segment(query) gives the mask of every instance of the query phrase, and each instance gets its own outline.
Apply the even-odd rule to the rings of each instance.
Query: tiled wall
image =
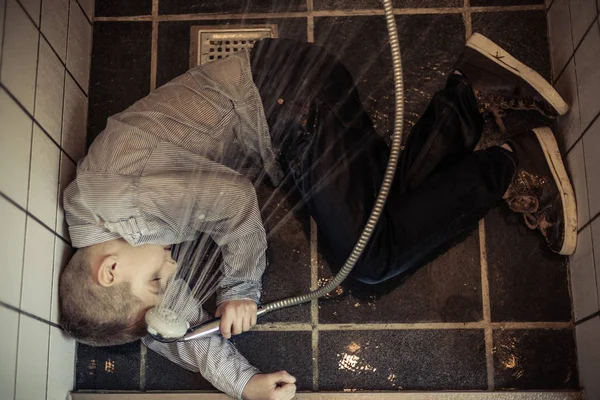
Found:
[[[63,335],[57,323],[57,285],[59,271],[72,252],[61,206],[60,191],[74,177],[76,162],[84,155],[87,112],[87,98],[92,32],[93,0],[0,0],[0,220],[0,253],[2,257],[0,284],[0,323],[2,331],[0,338],[0,400],[31,399],[63,400],[73,385],[75,342]]]
[[[570,259],[571,288],[572,292],[581,384],[587,390],[589,399],[600,399],[600,272],[600,171],[600,158],[597,153],[600,147],[600,24],[598,16],[600,0],[548,0],[548,25],[551,47],[553,75],[556,88],[571,105],[571,111],[559,120],[559,138],[575,190],[578,203],[579,234],[577,251]]]

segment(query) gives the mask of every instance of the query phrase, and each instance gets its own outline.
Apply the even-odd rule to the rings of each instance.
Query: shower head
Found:
[[[154,307],[147,311],[145,316],[145,320],[147,324],[147,331],[155,340],[166,343],[178,341],[184,337],[189,328],[188,322],[179,314],[172,310],[165,308],[158,308]]]

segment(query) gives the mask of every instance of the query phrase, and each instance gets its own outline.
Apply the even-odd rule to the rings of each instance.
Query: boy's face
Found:
[[[165,290],[168,279],[174,274],[177,266],[176,262],[171,258],[171,246],[149,245],[133,246],[127,245],[122,248],[118,257],[118,262],[122,281],[130,283],[132,294],[138,297],[142,302],[145,308],[149,308],[158,305]]]

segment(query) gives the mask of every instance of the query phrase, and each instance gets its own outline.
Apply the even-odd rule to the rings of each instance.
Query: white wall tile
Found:
[[[94,0],[79,0],[79,3],[83,9],[90,20],[93,18],[94,14]]]
[[[558,139],[562,152],[568,151],[582,133],[580,118],[576,76],[574,60],[571,60],[556,83],[555,88],[567,103],[571,107],[566,115],[559,117],[558,121],[559,127],[559,135]]]
[[[29,202],[28,210],[48,226],[53,228],[55,225],[57,200],[58,196],[58,188],[59,164],[60,150],[58,146],[50,140],[44,132],[34,123],[33,134],[32,155],[30,175]]]
[[[60,273],[64,267],[68,262],[74,253],[74,251],[72,247],[60,239],[55,239],[54,264],[54,268],[52,282],[52,302],[50,320],[51,321],[58,324],[59,314],[59,299],[58,290]]]
[[[590,217],[589,212],[588,196],[587,185],[583,147],[582,141],[579,141],[573,148],[566,158],[566,167],[572,182],[574,188],[577,204],[577,208],[578,228],[581,228],[584,224],[588,222]]]
[[[50,316],[53,267],[54,243],[55,235],[30,217],[28,217],[26,233],[25,250],[21,299],[21,308],[26,311],[39,317],[48,320]]]
[[[73,75],[82,88],[87,92],[89,84],[89,77],[91,61],[92,27],[86,18],[82,10],[77,4],[75,0],[71,0],[69,19],[68,37],[67,46],[67,68]]]
[[[2,254],[2,261],[5,266],[2,270],[2,279],[0,279],[0,300],[16,307],[20,304],[24,246],[26,214],[3,198],[0,197],[0,214],[2,217],[2,224],[0,224],[0,254]]]
[[[64,68],[59,59],[45,40],[40,38],[39,58],[38,67],[34,118],[52,137],[58,143],[60,143],[61,130],[62,126],[62,115],[64,80]]]
[[[76,344],[74,339],[68,337],[59,329],[52,327],[50,329],[50,337],[48,367],[48,378],[47,395],[46,400],[65,400],[69,391],[73,390]]]
[[[598,157],[598,149],[600,149],[600,118],[594,122],[583,138],[583,145],[585,157],[587,184],[589,201],[590,217],[594,216],[600,212],[600,157]]]
[[[0,80],[25,107],[29,112],[33,113],[35,88],[39,33],[35,26],[27,16],[25,12],[15,0],[7,0],[7,4],[2,68],[0,74]]]
[[[63,237],[70,240],[70,238],[64,212],[63,201],[63,194],[66,187],[76,178],[76,166],[65,154],[61,152],[59,183],[59,192],[57,208],[56,231],[58,233]]]
[[[579,98],[579,104],[582,128],[585,129],[597,114],[600,110],[600,80],[600,27],[597,22],[583,40],[575,55],[575,60],[577,75]]]
[[[570,274],[573,299],[573,309],[576,321],[584,318],[598,311],[598,297],[596,285],[594,261],[594,253],[592,247],[592,241],[591,228],[588,226],[579,233],[577,247],[575,254],[570,259]]]
[[[0,368],[0,399],[13,399],[15,390],[16,363],[17,349],[19,314],[16,312],[0,306],[0,323],[2,327],[2,340],[0,340],[0,353],[2,356],[2,362]]]
[[[41,1],[42,0],[20,0],[21,4],[22,4],[26,11],[37,26],[39,26],[40,17]]]
[[[596,257],[600,258],[600,220],[597,219],[593,222],[591,227],[592,231],[593,244],[594,250],[595,260],[594,258],[595,264],[595,268],[596,284],[599,300],[598,306],[600,309],[600,260],[596,260]]]
[[[4,173],[0,173],[0,190],[14,201],[24,208],[27,208],[27,197],[32,128],[32,120],[9,96],[6,91],[0,88],[0,121],[2,121],[0,132],[0,171],[10,171],[10,174]]]
[[[553,74],[554,78],[561,72],[573,52],[573,48],[569,10],[569,0],[555,0],[548,12],[547,17],[548,22]]]
[[[576,326],[576,335],[578,358],[580,382],[582,386],[587,393],[587,399],[591,400],[600,399],[600,381],[599,377],[600,365],[600,317],[596,317],[592,319]]]
[[[63,62],[66,60],[67,34],[69,4],[69,0],[44,0],[42,5],[41,18],[41,30]]]
[[[67,75],[65,83],[65,92],[63,118],[63,129],[61,142],[61,146],[76,162],[84,156],[85,150],[85,140],[87,120],[87,98],[71,77]]]
[[[6,0],[0,0],[0,61],[2,58],[3,40],[4,28],[5,10]]]
[[[573,43],[575,47],[577,46],[595,18],[597,13],[596,4],[596,0],[570,0],[570,10],[572,26]]]
[[[15,400],[45,399],[46,389],[48,352],[49,332],[49,325],[26,316],[22,315],[20,319],[18,352],[17,369],[16,392]]]

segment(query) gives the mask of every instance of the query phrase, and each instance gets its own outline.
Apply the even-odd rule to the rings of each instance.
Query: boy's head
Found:
[[[67,333],[84,343],[94,346],[102,346],[122,344],[137,340],[145,335],[146,327],[144,320],[145,311],[158,304],[166,286],[166,282],[176,269],[176,263],[171,257],[170,246],[148,245],[132,246],[124,240],[118,239],[78,249],[61,274],[59,285],[60,309],[60,323]]]

